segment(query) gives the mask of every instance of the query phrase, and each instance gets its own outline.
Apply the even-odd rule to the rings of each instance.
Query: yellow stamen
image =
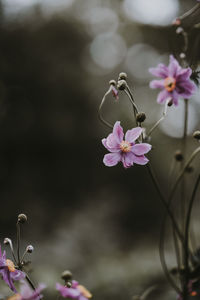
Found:
[[[131,151],[131,144],[130,143],[126,141],[122,141],[120,145],[120,147],[121,151],[126,153]]]
[[[79,290],[83,295],[84,296],[89,299],[90,297],[91,299],[92,295],[84,286],[80,285],[77,286],[77,287]]]
[[[167,77],[164,81],[164,85],[165,89],[169,92],[171,92],[175,89],[176,85],[176,79],[172,77]]]
[[[12,296],[7,299],[8,300],[20,300],[21,299],[21,295],[20,294],[16,294]]]
[[[7,259],[6,261],[6,265],[7,265],[9,271],[11,272],[15,272],[15,268],[14,264],[11,260]]]

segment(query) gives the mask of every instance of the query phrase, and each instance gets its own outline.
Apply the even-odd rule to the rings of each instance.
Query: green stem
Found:
[[[110,93],[112,90],[112,86],[110,86],[108,90],[103,97],[101,103],[99,107],[98,114],[99,120],[108,127],[112,129],[113,129],[113,125],[111,124],[103,118],[102,114],[101,110],[102,112],[102,108],[105,102],[106,98]]]

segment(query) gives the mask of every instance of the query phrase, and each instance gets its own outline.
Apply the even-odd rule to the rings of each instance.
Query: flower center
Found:
[[[120,145],[120,147],[121,151],[126,153],[131,151],[131,144],[130,143],[126,141],[122,141]]]
[[[77,286],[77,287],[84,297],[88,298],[88,299],[92,297],[92,295],[84,286],[80,285]]]
[[[20,300],[22,298],[20,294],[16,294],[8,298],[8,300]]]
[[[11,260],[7,259],[6,261],[6,265],[7,265],[9,271],[11,272],[15,272],[15,268],[14,264]]]
[[[175,89],[176,85],[176,79],[172,77],[167,77],[164,81],[164,85],[166,90],[169,92],[171,92]]]

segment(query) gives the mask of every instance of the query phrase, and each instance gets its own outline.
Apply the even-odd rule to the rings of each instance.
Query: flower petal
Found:
[[[164,80],[152,80],[149,85],[151,87],[149,88],[155,89],[159,88],[163,89],[164,87]]]
[[[146,143],[139,143],[141,144],[137,144],[133,145],[132,149],[131,151],[136,155],[140,155],[138,156],[144,155],[144,154],[149,152],[151,150],[152,146],[150,144]]]
[[[104,139],[103,138],[102,143],[107,150],[111,152],[119,152],[120,150],[120,144],[117,142],[115,137],[113,133],[112,133],[106,138],[108,139]]]
[[[104,157],[103,161],[105,165],[109,167],[117,165],[117,164],[121,159],[121,154],[119,153],[108,153],[110,154],[106,154]]]
[[[157,77],[165,78],[168,77],[168,67],[163,64],[157,64],[159,65],[155,68],[150,68],[149,71],[151,74]]]
[[[158,94],[157,101],[158,103],[162,104],[168,100],[170,97],[171,99],[171,94],[167,91],[165,89],[163,90]]]
[[[192,69],[188,67],[188,68],[181,69],[177,76],[176,80],[177,84],[179,81],[184,81],[190,79],[190,77],[192,73]]]
[[[180,97],[180,96],[175,89],[172,94],[172,100],[174,105],[177,106],[178,105],[178,101]]]
[[[125,136],[125,140],[131,143],[132,143],[141,135],[142,131],[143,131],[141,127],[138,127],[134,128],[130,130],[127,131]]]
[[[179,74],[178,73],[181,69],[181,68],[178,62],[174,57],[173,55],[170,55],[170,62],[168,67],[169,71],[169,76],[174,77],[172,78],[177,78],[175,77]]]
[[[134,160],[134,154],[131,152],[127,152],[129,153],[123,153],[122,157],[122,161],[124,168],[128,168],[132,166],[133,166]]]
[[[15,270],[14,272],[10,272],[10,277],[11,275],[12,280],[17,281],[24,279],[26,277],[25,273],[19,270]]]
[[[147,164],[149,160],[143,155],[141,156],[137,156],[133,154],[133,162],[140,165],[146,165]]]
[[[69,288],[62,285],[58,283],[56,285],[56,289],[60,292],[63,297],[65,297],[75,299],[81,295],[79,294],[81,294],[79,290],[74,288]]]
[[[120,125],[120,121],[118,121],[114,124],[113,133],[113,134],[116,140],[119,144],[122,142],[124,136],[123,129]]]

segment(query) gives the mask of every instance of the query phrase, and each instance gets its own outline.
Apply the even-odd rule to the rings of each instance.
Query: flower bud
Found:
[[[171,107],[173,104],[173,100],[172,99],[168,102],[167,106],[168,104],[168,107]]]
[[[127,84],[125,80],[119,80],[117,86],[118,89],[120,90],[124,90],[126,88]]]
[[[66,284],[67,287],[70,288],[71,288],[72,284],[69,280]]]
[[[186,57],[185,53],[180,53],[180,58],[183,59]]]
[[[18,222],[23,224],[23,223],[27,222],[27,216],[24,214],[19,214],[18,217]]]
[[[126,82],[127,78],[127,74],[125,72],[121,72],[119,75],[119,80],[125,80]]]
[[[200,131],[198,130],[193,133],[193,137],[198,140],[200,140]]]
[[[180,34],[185,30],[181,27],[178,27],[176,30],[176,34]]]
[[[176,151],[174,156],[177,161],[182,161],[184,158],[182,152],[179,150]]]
[[[117,86],[116,85],[116,81],[112,79],[112,80],[109,81],[109,85]]]
[[[185,170],[187,173],[192,173],[194,169],[192,166],[187,166]]]
[[[139,112],[136,116],[136,121],[140,123],[144,122],[146,118],[146,114],[143,112]]]
[[[66,270],[62,273],[61,278],[67,282],[68,281],[72,279],[72,273],[68,270]]]
[[[11,240],[9,238],[5,238],[4,240],[4,244],[7,245],[9,245]]]
[[[28,245],[26,249],[27,253],[32,253],[34,251],[34,247],[32,245]]]

